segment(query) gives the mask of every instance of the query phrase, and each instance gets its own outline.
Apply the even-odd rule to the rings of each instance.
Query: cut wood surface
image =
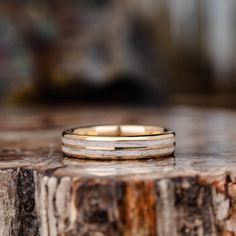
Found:
[[[91,108],[41,109],[37,110],[17,109],[0,109],[0,236],[7,236],[102,236],[146,236],[209,235],[236,236],[236,112],[228,110],[204,109],[185,107],[175,107],[166,109],[148,108],[133,108],[129,109],[113,108]],[[64,157],[60,149],[60,138],[62,129],[91,124],[147,124],[168,127],[176,132],[177,143],[175,157],[137,161],[90,161],[68,158]]]

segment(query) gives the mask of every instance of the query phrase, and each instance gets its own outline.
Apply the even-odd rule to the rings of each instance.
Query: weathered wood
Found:
[[[109,235],[142,236],[213,235],[232,236],[236,235],[236,155],[236,131],[234,127],[236,123],[236,112],[221,110],[205,110],[180,107],[165,109],[110,109],[108,114],[106,109],[51,110],[33,111],[20,111],[0,110],[0,139],[0,236],[14,235],[35,236],[72,236],[83,235],[100,236]],[[168,127],[176,131],[177,137],[177,148],[175,157],[137,161],[107,161],[99,162],[65,158],[60,151],[60,133],[64,128],[95,123],[133,123],[154,124]]]

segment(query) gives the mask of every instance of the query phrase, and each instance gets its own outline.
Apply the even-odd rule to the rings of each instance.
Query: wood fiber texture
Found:
[[[236,112],[223,110],[206,110],[183,107],[177,107],[166,109],[110,109],[109,113],[103,108],[51,110],[32,111],[28,110],[1,110],[0,137],[0,236],[111,236],[199,236],[203,235],[210,236],[236,236],[236,131],[234,127],[236,123]],[[175,157],[137,161],[92,161],[73,159],[64,157],[60,150],[60,135],[63,129],[84,124],[122,123],[153,124],[167,127],[173,129],[177,135],[177,143]]]

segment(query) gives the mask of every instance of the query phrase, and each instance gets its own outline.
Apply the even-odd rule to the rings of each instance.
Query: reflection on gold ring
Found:
[[[62,135],[62,151],[68,156],[77,158],[98,159],[117,159],[121,160],[128,159],[141,159],[151,157],[161,157],[170,155],[174,153],[175,141],[175,133],[164,128],[156,126],[130,125],[110,125],[104,126],[91,126],[74,128],[74,129],[65,130]]]

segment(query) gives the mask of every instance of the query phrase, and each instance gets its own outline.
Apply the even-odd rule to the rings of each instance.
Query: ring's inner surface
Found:
[[[93,136],[103,136],[120,137],[139,136],[152,135],[156,135],[164,133],[164,128],[153,126],[130,125],[109,125],[107,126],[97,126],[85,127],[77,128],[73,130],[73,133],[78,135]]]

